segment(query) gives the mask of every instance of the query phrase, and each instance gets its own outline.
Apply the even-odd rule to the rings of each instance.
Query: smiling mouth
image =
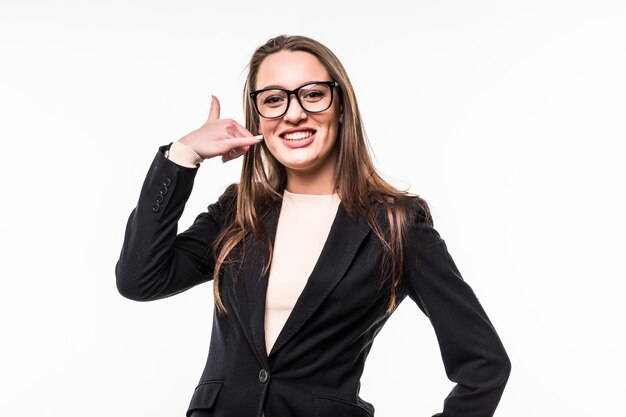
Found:
[[[305,131],[301,131],[297,132],[287,133],[280,135],[280,137],[286,140],[293,141],[303,140],[308,138],[315,133],[315,131],[309,130]]]

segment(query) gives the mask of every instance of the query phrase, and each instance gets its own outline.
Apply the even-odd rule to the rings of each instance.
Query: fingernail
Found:
[[[263,135],[261,134],[262,135],[257,135],[253,137],[258,140],[262,140],[263,139]]]

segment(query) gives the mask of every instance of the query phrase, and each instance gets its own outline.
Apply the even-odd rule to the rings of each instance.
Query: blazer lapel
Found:
[[[246,245],[241,277],[245,283],[248,308],[250,313],[249,322],[252,332],[254,347],[258,355],[264,364],[268,366],[266,347],[264,326],[266,295],[268,279],[268,274],[262,274],[263,266],[267,263],[269,256],[267,249],[263,243],[259,242],[255,239],[249,237],[246,241]],[[282,200],[275,202],[267,216],[263,219],[263,223],[268,234],[270,241],[274,242],[280,210],[281,210]]]
[[[245,281],[247,303],[250,314],[250,323],[254,347],[263,364],[268,365],[268,356],[272,355],[290,340],[322,303],[344,276],[363,240],[371,230],[367,222],[360,218],[356,221],[350,219],[342,203],[340,203],[326,242],[302,292],[268,355],[265,339],[265,308],[269,274],[262,274],[263,265],[267,262],[269,255],[265,246],[254,239],[247,239],[241,277]],[[274,243],[282,203],[282,199],[275,203],[272,209],[263,221],[270,240]]]
[[[272,355],[288,342],[299,330],[309,317],[313,314],[344,276],[356,253],[363,240],[371,229],[365,220],[360,218],[355,222],[349,218],[344,206],[340,203],[327,239],[315,266],[305,286],[285,324],[278,336],[269,354]],[[260,294],[258,300],[262,300],[263,310],[265,306],[265,294],[261,299]],[[263,284],[267,289],[267,283],[265,279]],[[273,231],[275,237],[275,227]]]

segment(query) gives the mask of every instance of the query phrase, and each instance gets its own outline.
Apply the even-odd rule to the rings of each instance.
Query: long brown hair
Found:
[[[251,58],[243,95],[246,128],[253,133],[258,131],[259,119],[249,95],[255,88],[257,74],[263,60],[269,55],[282,51],[304,51],[316,56],[325,67],[331,78],[339,84],[339,97],[343,110],[337,141],[338,155],[336,161],[334,182],[336,191],[349,217],[355,219],[360,216],[365,219],[379,239],[383,248],[381,267],[381,285],[387,281],[390,293],[386,312],[391,313],[397,306],[396,291],[401,281],[407,240],[408,220],[407,203],[411,200],[418,203],[427,218],[430,214],[427,203],[419,197],[397,189],[379,175],[373,164],[367,139],[353,88],[344,67],[332,51],[322,44],[308,37],[282,35],[269,40],[255,51]],[[268,262],[264,267],[263,274],[269,272],[273,251],[273,245],[262,225],[261,220],[268,212],[273,202],[281,198],[287,179],[285,167],[272,155],[264,141],[252,147],[244,156],[240,181],[236,186],[236,203],[231,220],[220,234],[214,245],[216,264],[214,271],[214,297],[218,312],[227,312],[219,293],[219,273],[223,266],[237,264],[236,260],[229,257],[234,248],[249,235],[265,243],[269,254]],[[374,204],[382,204],[386,214],[386,224],[381,225],[374,209]]]

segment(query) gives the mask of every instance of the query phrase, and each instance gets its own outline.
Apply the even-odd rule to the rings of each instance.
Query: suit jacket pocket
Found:
[[[373,415],[370,411],[358,404],[342,399],[335,398],[324,395],[314,395],[315,417],[373,417]]]
[[[187,413],[187,417],[190,416],[193,410],[204,409],[211,409],[214,405],[223,384],[222,382],[214,381],[199,384],[196,388],[191,400]]]

